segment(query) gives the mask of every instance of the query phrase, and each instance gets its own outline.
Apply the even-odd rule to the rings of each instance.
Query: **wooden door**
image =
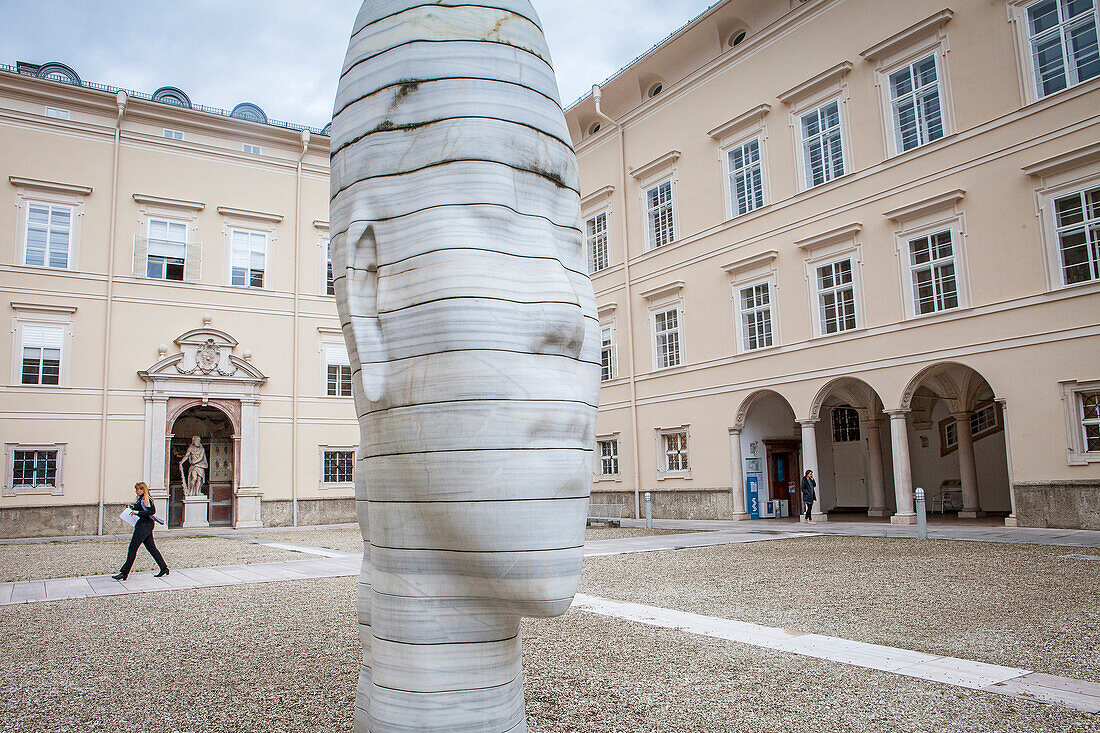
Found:
[[[231,438],[211,438],[209,445],[209,462],[208,487],[210,502],[209,519],[210,525],[231,525],[233,518],[233,442]]]
[[[801,512],[799,458],[799,451],[797,444],[783,443],[768,446],[769,468],[769,498],[777,500],[787,500],[790,516],[795,517]]]

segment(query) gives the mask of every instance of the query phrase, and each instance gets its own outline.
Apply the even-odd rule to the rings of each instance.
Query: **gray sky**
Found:
[[[63,0],[0,0],[0,63],[61,61],[75,69],[82,79],[147,92],[166,85],[181,87],[195,103],[230,109],[242,100],[256,103],[272,118],[320,127],[329,121],[337,77],[360,0]],[[533,0],[543,22],[554,59],[564,104],[569,104],[711,5],[712,0]]]

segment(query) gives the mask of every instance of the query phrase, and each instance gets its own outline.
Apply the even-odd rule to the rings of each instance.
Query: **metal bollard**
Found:
[[[915,510],[917,521],[917,533],[919,539],[928,539],[928,534],[926,512],[925,491],[918,486],[915,490]]]
[[[647,529],[652,529],[653,525],[652,514],[652,497],[650,492],[645,492],[644,498],[645,502],[645,519],[646,523],[645,525]]]

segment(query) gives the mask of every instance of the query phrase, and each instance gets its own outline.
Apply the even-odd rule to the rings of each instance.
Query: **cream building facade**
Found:
[[[604,340],[604,374],[593,480],[593,501],[623,503],[629,517],[650,491],[656,517],[743,518],[801,510],[797,481],[807,467],[818,475],[817,519],[849,512],[904,524],[914,521],[913,488],[924,488],[933,512],[1003,516],[1010,525],[1100,528],[1100,71],[1096,0],[998,0],[949,6],[923,0],[728,0],[713,7],[566,111],[581,168],[585,233]],[[271,120],[249,102],[229,111],[202,108],[173,86],[141,95],[85,82],[61,63],[0,68],[0,159],[6,181],[0,208],[0,284],[10,321],[8,381],[0,389],[0,428],[6,460],[0,504],[0,537],[118,532],[118,514],[137,480],[148,481],[172,525],[274,526],[353,520],[351,470],[358,431],[327,264],[328,136]],[[184,502],[182,456],[196,434],[208,459],[205,500]]]
[[[204,496],[189,501],[187,524],[250,527],[354,520],[351,474],[358,431],[350,391],[351,373],[337,318],[327,261],[328,137],[324,132],[267,120],[260,107],[245,102],[230,112],[194,106],[183,91],[167,86],[148,96],[85,83],[67,66],[53,63],[0,69],[0,154],[4,178],[0,214],[0,282],[11,332],[0,344],[11,370],[0,390],[0,426],[6,461],[0,508],[0,536],[91,534],[124,530],[118,515],[139,480],[147,481],[170,527],[185,522],[182,457],[192,437],[199,436],[207,461]]]
[[[643,491],[652,493],[655,517],[740,518],[801,510],[798,483],[805,469],[816,471],[819,515],[851,513],[914,523],[914,488],[923,488],[933,512],[1003,516],[1010,525],[1100,528],[1100,70],[1096,1],[1020,0],[954,4],[860,0],[726,0],[709,10],[571,107],[567,114],[580,162],[585,226],[604,339],[604,375],[592,501],[622,502],[628,515],[639,510]]]

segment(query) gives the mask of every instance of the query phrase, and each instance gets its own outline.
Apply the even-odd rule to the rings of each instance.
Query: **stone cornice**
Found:
[[[949,9],[944,9],[868,48],[861,52],[860,56],[869,61],[875,61],[890,55],[911,45],[923,37],[940,31],[945,24],[953,18],[954,12]]]
[[[61,193],[86,196],[91,194],[93,190],[91,186],[83,186],[72,184],[26,178],[10,175],[9,182],[13,185],[19,187],[50,191],[56,193]]]
[[[964,198],[966,193],[964,189],[956,189],[951,191],[924,199],[918,202],[884,212],[883,216],[888,219],[900,222],[924,214],[937,210],[952,207]]]
[[[672,150],[657,158],[639,167],[630,170],[631,176],[637,180],[643,180],[665,168],[672,168],[681,156],[680,150]]]
[[[848,238],[850,238],[861,231],[863,225],[859,222],[855,222],[803,239],[794,242],[795,246],[806,251],[809,251]]]
[[[709,137],[718,140],[726,137],[731,133],[736,131],[740,128],[753,124],[761,125],[763,118],[771,111],[771,105],[767,104],[761,104],[711,130],[707,133]]]
[[[205,203],[174,199],[144,194],[136,193],[131,196],[137,203],[158,206],[165,206],[198,211],[205,209]]]
[[[845,60],[813,77],[777,95],[777,99],[785,105],[789,105],[801,98],[823,87],[839,82],[844,79],[853,67],[851,62]]]
[[[226,216],[250,219],[274,223],[279,223],[284,220],[284,216],[280,215],[248,210],[239,209],[223,206],[217,208],[218,213]]]

